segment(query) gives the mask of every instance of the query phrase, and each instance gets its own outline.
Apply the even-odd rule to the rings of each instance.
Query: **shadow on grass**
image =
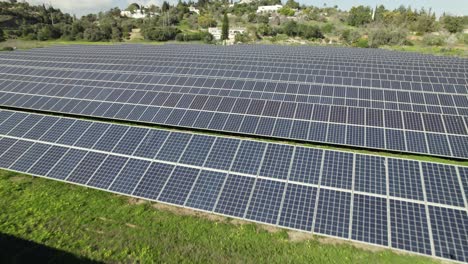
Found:
[[[0,233],[0,263],[68,263],[102,263],[88,259],[63,251],[20,238],[6,234]]]

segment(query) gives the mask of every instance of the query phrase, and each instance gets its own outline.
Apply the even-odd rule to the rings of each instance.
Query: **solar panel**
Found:
[[[9,135],[9,130],[0,134],[0,167],[21,172],[142,198],[288,228],[359,241],[419,253],[464,261],[466,254],[463,233],[466,226],[466,168],[457,166],[305,147],[189,133],[162,130],[35,114],[18,114],[12,111],[0,110],[5,122],[21,116],[22,120],[37,120],[31,123],[32,128],[39,127],[33,139],[21,132],[18,136]],[[52,125],[48,131],[40,128],[45,116]],[[444,209],[452,218],[441,218]],[[135,146],[125,146],[122,141]]]
[[[231,48],[168,46],[161,47],[121,46],[116,45],[104,50],[97,46],[81,47],[74,46],[66,49],[24,51],[0,55],[0,105],[30,109],[184,127],[315,142],[425,154],[467,159],[468,152],[465,148],[468,128],[464,117],[468,116],[467,83],[463,61],[431,57],[414,57],[409,64],[407,54],[379,52],[371,53],[347,49],[308,47],[297,48],[285,47],[269,47],[261,51],[251,47]]]

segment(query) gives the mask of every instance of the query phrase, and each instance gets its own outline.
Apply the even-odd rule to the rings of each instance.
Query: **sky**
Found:
[[[329,6],[337,5],[340,9],[347,10],[352,6],[361,5],[367,5],[374,6],[382,4],[384,5],[389,9],[396,8],[401,5],[410,5],[414,8],[422,8],[420,7],[431,8],[439,17],[444,11],[453,15],[468,15],[468,0],[413,0],[409,1],[393,0],[382,0],[378,1],[366,0],[358,0],[354,1],[346,0],[323,0],[319,1],[311,0],[299,0],[300,3],[317,6],[323,6],[325,2]],[[127,7],[129,3],[135,2],[141,4],[155,4],[160,6],[163,0],[25,0],[30,3],[35,4],[49,3],[65,12],[80,16],[89,13],[95,13],[101,11],[105,11],[116,6],[122,8]],[[178,0],[169,0],[169,2],[176,3]],[[287,0],[281,0],[284,2]]]

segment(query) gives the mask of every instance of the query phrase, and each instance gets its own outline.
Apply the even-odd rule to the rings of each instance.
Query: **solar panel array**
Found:
[[[468,260],[468,208],[467,197],[468,167],[464,167],[369,155],[223,137],[145,128],[4,110],[0,110],[0,167],[16,171],[118,193],[277,226],[336,237],[464,262]]]
[[[468,159],[468,115],[467,60],[387,51],[315,47],[244,46],[240,47],[221,47],[197,45],[171,45],[157,46],[135,45],[85,46],[58,47],[0,54],[0,105],[14,107],[183,127],[324,143]]]

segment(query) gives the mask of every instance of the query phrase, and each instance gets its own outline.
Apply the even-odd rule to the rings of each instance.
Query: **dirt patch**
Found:
[[[128,199],[129,204],[134,205],[138,205],[143,204],[148,202],[148,201],[141,199],[139,199],[131,197],[131,198]]]
[[[294,231],[288,231],[288,233],[289,241],[294,242],[299,242],[309,240],[313,238],[312,234],[304,232]]]
[[[319,242],[324,244],[339,245],[346,244],[351,245],[357,248],[373,252],[379,252],[385,250],[385,248],[377,246],[370,245],[353,241],[335,238],[329,237],[320,237],[318,240]]]
[[[201,211],[196,211],[192,209],[183,208],[160,203],[155,203],[151,206],[156,209],[161,210],[168,211],[178,215],[191,216],[199,217],[210,220],[210,221],[219,222],[226,222],[226,217],[221,216],[210,213],[200,212]]]
[[[126,223],[125,225],[131,228],[136,228],[139,227],[135,225],[130,223]]]
[[[14,177],[10,177],[10,181],[15,182],[20,182],[31,181],[32,179],[31,177],[23,176],[12,176]]]

